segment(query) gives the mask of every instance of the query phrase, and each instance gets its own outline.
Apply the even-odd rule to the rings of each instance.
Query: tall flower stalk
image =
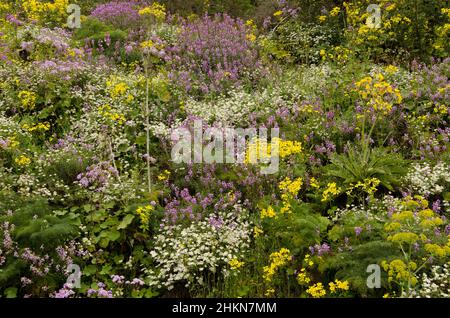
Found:
[[[148,49],[154,44],[149,40],[141,44],[141,46],[143,49],[143,58],[144,72],[146,80],[146,94],[144,112],[146,135],[146,150],[147,172],[147,176],[148,190],[150,194],[152,190],[151,174],[150,155],[150,127],[149,118],[150,114],[149,87],[150,85],[149,80],[151,65],[152,67],[150,53]],[[151,38],[151,31],[154,26],[164,20],[166,16],[165,7],[157,2],[155,2],[150,6],[143,8],[138,12],[140,16],[146,18],[147,30],[147,39]]]

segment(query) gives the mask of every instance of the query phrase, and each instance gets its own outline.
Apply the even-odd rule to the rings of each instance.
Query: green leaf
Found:
[[[135,217],[135,216],[131,214],[127,214],[129,215],[126,215],[117,227],[117,230],[119,230],[127,228],[131,223]]]
[[[17,297],[17,293],[18,289],[15,287],[11,287],[7,288],[4,292],[5,297],[8,298],[15,298]]]
[[[97,271],[97,266],[92,264],[90,265],[89,265],[83,268],[83,275],[90,276],[96,273]]]
[[[106,231],[102,231],[100,234],[101,239],[102,238],[106,238],[111,241],[115,241],[120,238],[120,232],[114,229],[111,230]]]

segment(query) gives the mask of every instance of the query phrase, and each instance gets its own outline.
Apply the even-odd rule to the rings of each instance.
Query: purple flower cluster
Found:
[[[87,64],[81,60],[74,61],[52,60],[46,60],[33,63],[37,66],[38,70],[39,69],[46,73],[59,76],[63,79],[67,81],[77,76],[81,72],[87,69]]]
[[[51,296],[55,298],[68,298],[76,293],[72,290],[70,285],[68,284],[64,284],[62,288],[57,292],[56,292],[52,295]]]
[[[260,69],[260,64],[256,50],[252,47],[252,43],[247,39],[248,28],[241,20],[237,20],[225,15],[205,16],[195,21],[184,23],[176,44],[168,49],[166,60],[171,65],[172,71],[168,76],[173,80],[178,82],[185,90],[204,93],[213,92],[221,92],[229,87],[239,85],[246,75]]]
[[[118,171],[112,166],[110,162],[106,161],[105,162],[101,162],[90,166],[86,168],[86,172],[79,174],[77,178],[79,185],[85,188],[94,187],[95,190],[99,192],[104,190],[108,186],[109,182],[112,177],[118,177]]]
[[[49,45],[56,49],[56,53],[64,55],[70,47],[69,43],[70,43],[71,36],[69,32],[61,28],[47,29],[49,28],[42,28],[39,33],[36,37],[36,41],[41,44]]]
[[[331,252],[331,247],[326,243],[321,244],[323,245],[318,244],[309,247],[309,249],[312,255],[318,254],[316,255],[321,256],[323,255],[328,254]]]
[[[135,4],[131,2],[125,2],[114,1],[98,5],[92,12],[90,16],[95,18],[107,24],[110,24],[116,27],[125,29],[134,26],[138,25],[140,18],[138,11]]]
[[[113,296],[112,291],[105,289],[106,285],[103,283],[99,282],[97,285],[99,289],[97,290],[92,288],[88,290],[87,294],[89,297],[96,296],[100,298],[113,298]]]

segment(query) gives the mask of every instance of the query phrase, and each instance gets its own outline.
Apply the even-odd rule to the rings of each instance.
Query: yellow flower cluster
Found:
[[[153,17],[157,20],[159,21],[163,21],[165,19],[166,15],[166,9],[164,5],[157,2],[153,2],[151,6],[143,8],[144,9],[139,10],[139,15],[144,16],[149,16]]]
[[[146,205],[148,206],[139,207],[136,209],[136,213],[137,213],[140,219],[141,224],[140,227],[143,231],[148,231],[149,227],[150,216],[152,211],[154,211],[154,207],[151,205]]]
[[[257,28],[253,20],[247,20],[245,24],[249,29],[249,33],[247,33],[246,38],[251,42],[255,42],[256,40],[256,36],[255,34],[257,30]]]
[[[349,285],[348,281],[343,281],[343,282],[337,279],[333,282],[330,282],[329,285],[330,292],[334,293],[339,291],[348,291],[349,289]]]
[[[397,67],[393,65],[388,65],[388,66],[384,68],[386,69],[384,69],[386,73],[390,74],[394,74],[398,72],[399,71],[398,67]]]
[[[99,114],[103,117],[109,119],[114,122],[116,122],[120,125],[124,124],[124,123],[126,120],[125,116],[122,114],[115,112],[111,112],[111,106],[109,105],[103,105],[98,108]]]
[[[336,196],[340,194],[341,192],[341,188],[337,187],[337,184],[334,182],[330,183],[328,183],[327,187],[324,191],[322,195],[322,202],[326,202],[330,200],[331,198]]]
[[[274,157],[278,155],[282,158],[285,158],[292,155],[297,154],[302,152],[302,146],[301,142],[296,141],[282,140],[279,138],[273,138],[269,144],[267,141],[256,138],[248,145],[244,162],[247,164],[250,163],[254,163],[258,160],[266,160],[274,156]],[[272,149],[278,149],[278,151],[272,151]]]
[[[14,149],[18,147],[19,145],[19,141],[17,141],[16,136],[12,136],[5,139],[6,143],[1,143],[0,145],[0,149],[5,149],[9,148],[10,149]]]
[[[19,92],[18,97],[21,101],[22,107],[27,110],[31,110],[35,108],[35,105],[37,97],[36,93],[29,91],[23,90]]]
[[[290,213],[291,211],[291,205],[288,200],[295,198],[296,194],[297,195],[301,188],[303,184],[302,178],[298,178],[292,181],[288,176],[284,180],[279,183],[279,189],[282,191],[281,198],[283,202],[283,205],[280,211],[282,214],[285,213]]]
[[[371,178],[369,179],[364,179],[364,182],[359,181],[355,184],[350,185],[350,187],[346,190],[347,195],[351,195],[352,191],[356,189],[360,189],[371,196],[377,191],[377,187],[380,183],[380,180],[376,178]]]
[[[326,291],[322,283],[319,282],[309,287],[306,291],[309,294],[314,298],[320,298],[325,296],[326,295]]]
[[[273,15],[273,16],[278,17],[282,15],[283,13],[283,11],[281,10],[276,11]]]
[[[440,258],[444,258],[450,256],[450,235],[448,235],[447,238],[447,243],[445,246],[441,246],[437,244],[430,244],[432,243],[425,244],[425,250],[429,253],[436,257]]]
[[[307,285],[309,284],[311,280],[305,268],[302,268],[297,276],[297,282],[301,285]]]
[[[26,155],[22,155],[20,156],[15,159],[15,163],[20,166],[27,166],[31,163],[31,159],[25,156]]]
[[[46,131],[50,130],[50,124],[47,122],[43,123],[38,123],[37,125],[31,126],[27,124],[25,124],[21,127],[24,129],[28,131],[28,132],[41,131]]]
[[[280,139],[276,139],[279,143],[279,147],[280,157],[283,158],[296,154],[301,153],[302,151],[302,146],[301,142],[295,141],[290,141],[288,140],[284,141]]]
[[[253,231],[255,238],[256,238],[260,236],[264,233],[263,230],[256,226],[254,226]]]
[[[230,266],[232,270],[237,270],[244,266],[245,264],[245,262],[242,262],[235,258],[234,258],[232,259],[227,263],[230,265]]]
[[[362,79],[356,83],[356,90],[361,98],[366,101],[368,107],[372,107],[376,111],[386,114],[392,110],[393,104],[400,104],[403,100],[402,96],[400,92],[397,88],[393,88],[392,85],[385,81],[384,76],[380,73],[373,77],[369,76]]]
[[[319,51],[323,61],[328,60],[338,63],[343,63],[347,62],[349,58],[353,53],[354,52],[350,49],[342,46],[335,46],[330,49],[330,53],[323,49]]]
[[[310,180],[310,186],[316,189],[320,188],[320,186],[316,179],[317,178],[311,177]]]
[[[442,115],[445,115],[449,113],[449,108],[447,106],[443,105],[439,105],[434,108],[434,112]]]
[[[298,178],[293,181],[288,177],[287,176],[284,180],[279,183],[279,189],[293,196],[297,195],[297,194],[300,190],[303,183],[302,178]]]
[[[145,41],[140,44],[141,48],[151,48],[155,46],[154,42],[152,40],[149,40]]]
[[[46,22],[50,20],[57,22],[63,21],[67,16],[66,9],[69,4],[69,0],[55,0],[51,2],[46,1],[32,0],[22,0],[22,7],[25,13],[29,19],[39,21]]]
[[[262,219],[267,218],[272,218],[276,217],[276,213],[272,207],[273,206],[270,206],[266,208],[268,209],[262,209],[260,213],[261,220]]]
[[[337,16],[340,12],[341,11],[340,7],[334,7],[330,12],[330,16],[333,17]]]
[[[165,170],[160,174],[159,174],[157,178],[158,178],[159,181],[163,181],[167,180],[171,173],[169,172],[171,171]]]
[[[395,282],[401,284],[404,282],[410,282],[412,286],[416,285],[418,281],[413,272],[417,269],[417,264],[414,262],[410,262],[407,264],[399,259],[395,259],[389,263],[384,260],[381,264],[383,268],[388,274],[388,283]]]
[[[292,256],[291,255],[289,250],[285,248],[281,248],[278,252],[275,252],[270,255],[270,265],[263,268],[263,277],[265,281],[270,282],[272,281],[273,277],[279,268],[283,267],[284,266],[290,261]]]
[[[115,85],[114,86],[111,91],[111,97],[116,98],[116,97],[125,95],[129,87],[124,83],[122,82]]]

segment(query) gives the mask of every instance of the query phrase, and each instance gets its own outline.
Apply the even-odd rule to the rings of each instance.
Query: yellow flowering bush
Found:
[[[32,110],[35,108],[35,104],[37,99],[37,94],[31,91],[23,90],[19,92],[18,97],[20,99],[22,107],[25,110]]]
[[[165,19],[166,15],[166,9],[164,5],[157,2],[153,2],[150,6],[140,9],[138,13],[142,16],[147,16],[152,17],[156,19],[156,21],[162,21]]]
[[[271,159],[271,157],[279,155],[280,158],[285,158],[302,152],[302,143],[298,141],[283,140],[279,138],[273,138],[269,144],[267,141],[256,138],[247,146],[245,157],[245,163],[253,163],[259,160]],[[273,149],[278,149],[278,151],[273,151]]]
[[[326,296],[326,291],[322,283],[320,282],[309,287],[306,291],[306,292],[314,298],[321,298],[325,296]]]
[[[437,0],[431,3],[425,2],[416,2],[414,7],[409,0],[359,0],[355,1],[344,1],[343,6],[346,13],[346,36],[351,46],[357,48],[363,54],[368,54],[374,57],[378,57],[390,51],[395,51],[400,53],[402,49],[417,52],[421,54],[429,53],[433,49],[442,54],[446,48],[448,53],[448,40],[443,40],[448,34],[448,28],[445,23],[445,2]],[[372,4],[379,5],[381,17],[378,24],[366,23],[374,20],[373,12],[367,12],[367,7]],[[434,18],[432,21],[430,17]]]
[[[329,285],[329,289],[331,293],[345,292],[349,290],[349,282],[347,281],[341,281],[337,279],[333,282],[330,282]]]
[[[148,231],[149,229],[149,224],[151,213],[154,211],[154,207],[151,205],[145,205],[147,206],[138,207],[136,210],[136,212],[140,219],[140,228],[144,231]]]
[[[20,166],[25,167],[23,166],[27,166],[31,163],[31,159],[24,155],[21,155],[15,159],[15,163]]]
[[[288,177],[287,176],[284,180],[279,183],[279,188],[282,192],[281,197],[283,205],[280,211],[282,214],[291,212],[291,205],[289,201],[292,199],[295,199],[303,184],[303,180],[299,177],[294,180],[292,180]]]
[[[100,106],[98,109],[99,114],[104,118],[110,120],[113,124],[117,123],[118,125],[122,125],[125,123],[126,119],[124,115],[115,111],[113,111],[111,106],[107,104],[107,105]]]
[[[363,101],[365,101],[367,108],[372,108],[375,112],[379,112],[383,114],[387,114],[391,111],[394,104],[400,104],[403,99],[401,94],[398,88],[395,88],[385,80],[384,76],[380,73],[373,76],[368,76],[362,79],[355,84],[357,92]]]
[[[339,188],[335,182],[333,182],[327,184],[327,187],[322,194],[322,202],[326,202],[331,200],[334,197],[338,196],[341,192],[341,188]]]
[[[41,0],[22,0],[22,7],[28,19],[36,21],[43,24],[48,24],[49,22],[56,23],[60,24],[65,22],[68,16],[66,10],[70,0],[39,1]]]
[[[159,174],[157,178],[158,178],[159,181],[164,181],[168,179],[171,173],[169,172],[171,171],[165,170],[160,174]]]
[[[289,250],[285,248],[281,248],[278,252],[274,252],[269,256],[270,263],[268,266],[264,266],[263,271],[263,279],[267,282],[271,282],[274,276],[280,268],[281,268],[288,264],[292,258],[291,254]]]
[[[244,266],[245,264],[245,262],[242,262],[235,258],[234,258],[229,261],[229,264],[232,270],[238,270]]]

